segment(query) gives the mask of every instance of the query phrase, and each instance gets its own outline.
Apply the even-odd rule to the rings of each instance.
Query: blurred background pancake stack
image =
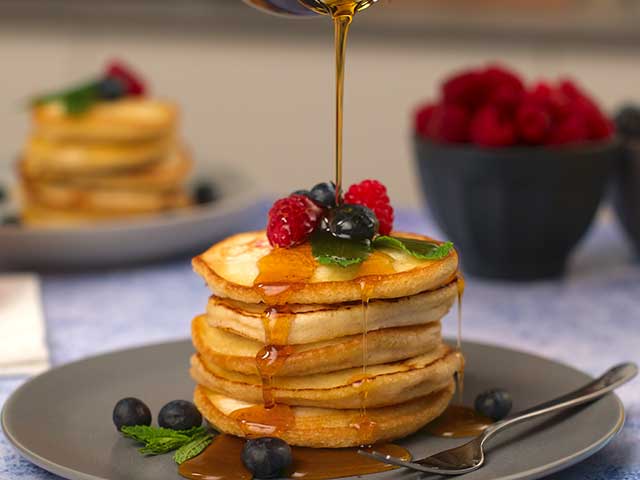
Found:
[[[192,157],[181,142],[178,126],[178,108],[170,102],[147,98],[143,82],[131,71],[118,61],[110,65],[102,78],[36,99],[32,108],[32,130],[19,159],[18,168],[22,201],[22,221],[34,225],[54,225],[90,222],[149,214],[186,206],[191,202],[184,185],[192,167]]]
[[[197,352],[192,358],[191,373],[196,382],[195,403],[203,414],[219,431],[243,437],[272,435],[281,438],[293,445],[321,448],[348,447],[391,440],[411,434],[440,415],[454,396],[454,375],[464,367],[461,353],[443,343],[440,322],[457,298],[458,259],[454,250],[443,260],[423,261],[393,249],[377,251],[361,264],[346,268],[316,263],[309,244],[288,248],[271,248],[263,232],[250,232],[229,237],[193,260],[194,268],[205,280],[213,292],[205,314],[194,318],[191,336]]]

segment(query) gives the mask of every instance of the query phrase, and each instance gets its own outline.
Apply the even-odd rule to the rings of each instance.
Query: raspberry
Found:
[[[524,88],[506,83],[497,87],[491,94],[489,100],[490,104],[494,105],[502,111],[509,113],[517,109],[521,102],[524,95]]]
[[[486,86],[482,73],[475,71],[464,71],[448,78],[442,86],[442,91],[444,103],[460,105],[464,107],[473,109],[484,103],[486,96]]]
[[[525,93],[524,101],[528,103],[533,103],[546,108],[550,105],[551,99],[553,92],[551,87],[548,83],[544,82],[538,82]]]
[[[271,208],[268,215],[267,236],[271,245],[286,248],[304,243],[315,229],[317,225],[321,211],[312,201],[305,196],[294,194],[288,197],[277,200]]]
[[[525,143],[537,145],[544,143],[549,131],[551,124],[551,118],[548,112],[542,107],[533,103],[524,103],[517,109],[516,120],[519,136]]]
[[[491,65],[482,74],[484,83],[486,84],[487,94],[487,102],[496,106],[500,109],[510,112],[517,108],[524,94],[525,90],[524,84],[520,77],[506,68],[499,65]]]
[[[116,78],[124,83],[127,94],[133,96],[143,96],[146,90],[145,83],[140,77],[121,61],[115,60],[107,64],[106,73],[106,77]]]
[[[514,125],[506,119],[502,117],[498,109],[494,106],[488,105],[477,112],[472,121],[471,128],[471,135],[472,141],[478,145],[486,147],[504,147],[513,145],[516,141],[516,133]]]
[[[372,210],[378,219],[379,225],[379,233],[382,235],[388,235],[392,230],[394,218],[394,211],[390,203],[386,188],[383,184],[376,180],[365,180],[357,184],[351,185],[345,195],[344,199],[346,204],[356,204],[365,206]]]
[[[428,138],[447,143],[464,143],[469,141],[469,133],[470,117],[468,112],[463,106],[452,104],[444,104],[436,107],[433,112],[426,128]]]
[[[568,79],[565,79],[560,81],[558,88],[559,91],[568,98],[572,100],[583,98],[587,98],[587,96],[573,81]]]
[[[576,98],[573,105],[575,113],[581,115],[584,119],[588,129],[588,139],[595,140],[605,139],[611,136],[614,130],[612,122],[605,116],[597,105],[587,97]]]
[[[427,104],[418,109],[415,114],[414,121],[414,127],[416,132],[422,136],[429,138],[428,128],[434,113],[438,107],[437,105],[433,104]]]
[[[508,85],[520,91],[524,91],[524,84],[521,78],[514,72],[499,64],[494,64],[487,67],[483,74],[485,82],[493,89],[503,85]]]
[[[559,124],[554,127],[547,141],[547,145],[562,145],[583,142],[589,138],[589,128],[584,118],[580,115],[576,114],[572,114]]]

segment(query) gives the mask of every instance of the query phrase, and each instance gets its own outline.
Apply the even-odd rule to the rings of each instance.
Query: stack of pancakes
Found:
[[[462,355],[442,342],[440,320],[448,313],[458,294],[458,258],[455,251],[440,261],[422,261],[397,250],[377,250],[363,264],[347,267],[317,264],[308,245],[287,249],[271,248],[263,232],[249,232],[229,237],[193,260],[194,268],[212,290],[206,314],[193,319],[192,338],[197,352],[192,358],[191,373],[196,382],[195,403],[208,421],[221,431],[238,436],[275,435],[296,446],[338,448],[391,440],[411,434],[441,414],[451,401],[455,389],[454,374],[462,369]]]
[[[152,213],[188,205],[190,201],[184,187],[184,182],[192,167],[192,160],[179,140],[177,128],[178,118],[177,109],[172,103],[142,98],[124,98],[116,101],[100,102],[82,114],[68,114],[60,103],[47,103],[34,107],[32,118],[32,131],[19,160],[19,175],[23,202],[22,219],[27,224],[50,225],[103,220]]]

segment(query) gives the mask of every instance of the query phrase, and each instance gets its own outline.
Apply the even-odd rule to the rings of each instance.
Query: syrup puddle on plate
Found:
[[[356,448],[338,449],[320,449],[297,447],[292,447],[293,463],[286,475],[290,479],[323,480],[376,473],[392,470],[395,468],[358,454]],[[244,466],[241,461],[241,453],[245,440],[228,435],[219,435],[202,454],[183,463],[179,468],[180,475],[186,478],[194,480],[252,480],[252,475]],[[400,446],[392,444],[375,445],[376,451],[395,456],[409,461],[412,457],[407,450]]]

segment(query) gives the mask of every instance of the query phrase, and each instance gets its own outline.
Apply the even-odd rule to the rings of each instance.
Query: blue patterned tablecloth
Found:
[[[464,307],[464,337],[468,339],[497,343],[535,353],[567,363],[595,375],[601,373],[605,367],[624,360],[640,361],[640,270],[617,224],[605,215],[597,223],[573,257],[568,275],[563,280],[516,284],[468,278]],[[186,260],[137,268],[71,274],[50,274],[43,277],[44,307],[52,362],[57,365],[101,352],[188,336],[191,318],[203,310],[208,295],[201,279],[191,272],[190,263]],[[618,393],[626,406],[627,420],[624,429],[609,445],[586,461],[550,477],[556,480],[640,480],[640,378],[633,383],[620,389]],[[56,478],[21,458],[0,433],[0,479],[47,479]],[[430,221],[414,211],[400,212],[396,225],[402,229],[439,235],[437,229]],[[25,378],[0,378],[0,406],[16,387],[23,382]],[[451,321],[445,327],[445,333],[454,334],[455,322]]]

